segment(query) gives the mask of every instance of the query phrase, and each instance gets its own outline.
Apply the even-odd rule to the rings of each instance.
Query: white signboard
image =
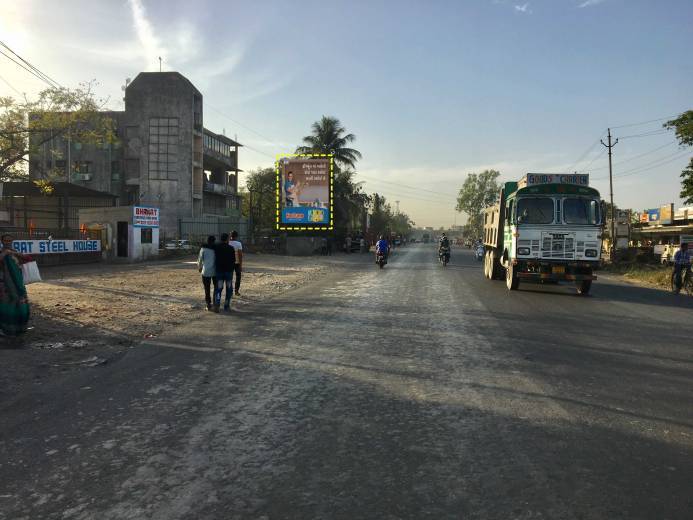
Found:
[[[13,248],[21,253],[31,255],[53,254],[74,253],[92,253],[101,251],[101,244],[100,240],[83,240],[60,239],[56,240],[13,240]]]
[[[155,207],[135,206],[133,209],[133,227],[142,228],[158,228],[160,219],[160,209]]]

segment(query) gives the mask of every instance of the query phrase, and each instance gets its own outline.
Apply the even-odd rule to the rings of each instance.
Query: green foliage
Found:
[[[680,197],[684,200],[684,204],[693,204],[693,157],[692,157],[687,167],[681,172],[680,177],[682,178],[681,183],[682,188],[680,193]]]
[[[337,118],[328,116],[323,116],[321,120],[312,124],[312,134],[304,137],[303,140],[305,146],[300,146],[296,149],[296,153],[324,153],[333,154],[335,162],[338,168],[348,167],[354,168],[357,160],[362,157],[361,153],[357,150],[346,146],[356,140],[355,134],[346,134],[346,129]]]
[[[469,174],[458,194],[456,209],[459,212],[465,211],[468,215],[468,228],[471,234],[475,236],[481,236],[483,229],[483,217],[482,210],[491,205],[498,199],[500,188],[497,180],[501,173],[495,170],[486,170],[478,174],[474,173]]]
[[[27,165],[30,154],[37,151],[41,145],[57,137],[67,138],[85,144],[99,144],[115,141],[114,125],[112,119],[101,112],[104,102],[95,98],[92,92],[93,83],[80,85],[78,89],[50,88],[42,91],[35,101],[19,100],[9,97],[0,97],[0,181],[26,179],[28,175]],[[45,172],[44,177],[49,180],[54,172]]]
[[[693,146],[693,110],[688,110],[675,119],[666,122],[663,126],[668,129],[674,129],[676,137],[682,146]],[[693,158],[692,158],[688,165],[681,173],[681,188],[680,196],[684,201],[685,204],[693,204]]]
[[[376,193],[371,197],[372,209],[370,227],[371,231],[377,235],[388,235],[393,232],[398,235],[409,236],[415,223],[404,213],[394,213],[390,205],[386,201],[385,197]]]
[[[246,181],[247,192],[242,194],[243,198],[242,203],[242,212],[245,217],[250,217],[255,232],[269,232],[275,228],[276,188],[276,173],[274,168],[265,168],[251,171]]]

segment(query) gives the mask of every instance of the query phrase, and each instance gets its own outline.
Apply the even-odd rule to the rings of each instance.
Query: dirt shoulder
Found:
[[[667,266],[644,264],[617,264],[615,265],[607,266],[601,273],[616,280],[647,287],[670,291],[671,289],[671,278],[672,268]]]
[[[61,266],[42,269],[43,282],[28,285],[32,316],[29,331],[17,344],[6,341],[0,353],[3,369],[0,373],[0,398],[12,395],[27,385],[42,384],[59,374],[112,362],[138,341],[159,335],[206,312],[203,289],[194,256],[179,260],[129,265],[98,264]],[[233,310],[274,297],[295,287],[308,284],[336,268],[340,262],[319,257],[291,257],[268,255],[245,255],[240,298],[235,296],[229,318],[233,318]]]

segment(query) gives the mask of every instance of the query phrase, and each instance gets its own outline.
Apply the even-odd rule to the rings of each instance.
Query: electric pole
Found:
[[[615,257],[616,243],[616,236],[615,211],[613,195],[612,153],[612,149],[618,142],[618,137],[612,144],[612,138],[609,127],[608,132],[608,144],[604,143],[604,141],[600,140],[602,145],[608,148],[609,170],[610,196],[611,210],[611,244],[610,259],[612,263]]]
[[[398,200],[395,201],[397,207],[396,211],[398,215],[400,213],[399,209],[399,205],[400,201]]]

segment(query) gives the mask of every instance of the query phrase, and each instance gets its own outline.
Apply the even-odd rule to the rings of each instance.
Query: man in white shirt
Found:
[[[242,243],[238,239],[238,232],[235,230],[231,232],[231,238],[228,244],[233,247],[235,251],[236,257],[236,261],[234,270],[236,278],[235,281],[235,293],[238,297],[240,287],[241,279],[243,256]]]

